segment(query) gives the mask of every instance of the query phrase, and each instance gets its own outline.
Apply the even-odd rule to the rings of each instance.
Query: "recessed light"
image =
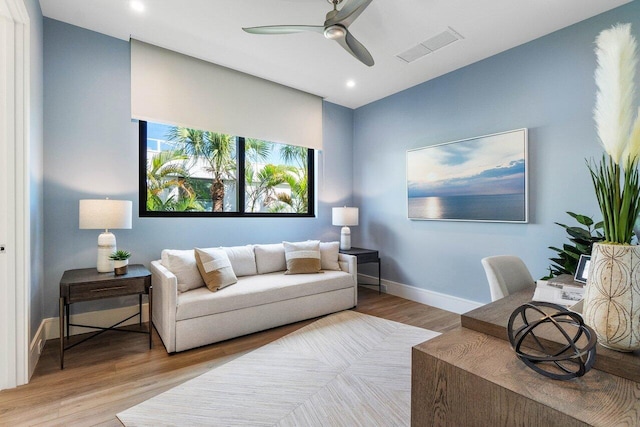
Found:
[[[346,86],[349,88],[351,88],[355,87],[356,84],[354,80],[349,80],[346,82]]]
[[[131,9],[137,12],[143,12],[145,8],[144,4],[141,1],[133,0],[130,3],[130,5]]]

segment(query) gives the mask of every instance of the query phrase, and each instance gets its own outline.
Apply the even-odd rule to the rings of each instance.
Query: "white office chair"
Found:
[[[481,261],[489,283],[492,301],[495,301],[527,287],[536,284],[525,264],[519,257],[515,256],[503,255],[499,256],[484,257]]]

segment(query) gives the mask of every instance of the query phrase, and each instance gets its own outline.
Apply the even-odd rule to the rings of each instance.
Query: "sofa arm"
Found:
[[[152,261],[150,265],[150,270],[152,274],[153,298],[153,311],[152,315],[153,323],[166,348],[167,352],[172,353],[176,351],[175,343],[176,339],[176,322],[177,300],[177,277],[162,265],[160,261]]]
[[[357,269],[357,258],[356,256],[340,253],[338,259],[341,270],[342,270],[352,275],[354,284],[354,306],[357,305],[358,282]]]

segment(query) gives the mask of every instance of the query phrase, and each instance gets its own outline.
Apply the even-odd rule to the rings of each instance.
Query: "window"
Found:
[[[140,121],[139,126],[140,150],[140,216],[288,216],[313,216],[313,149],[183,127]]]

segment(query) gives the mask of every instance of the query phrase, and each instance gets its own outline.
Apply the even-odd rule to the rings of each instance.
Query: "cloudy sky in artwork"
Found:
[[[477,195],[518,194],[525,193],[525,129],[517,131],[432,146],[407,152],[408,197],[423,197]]]

